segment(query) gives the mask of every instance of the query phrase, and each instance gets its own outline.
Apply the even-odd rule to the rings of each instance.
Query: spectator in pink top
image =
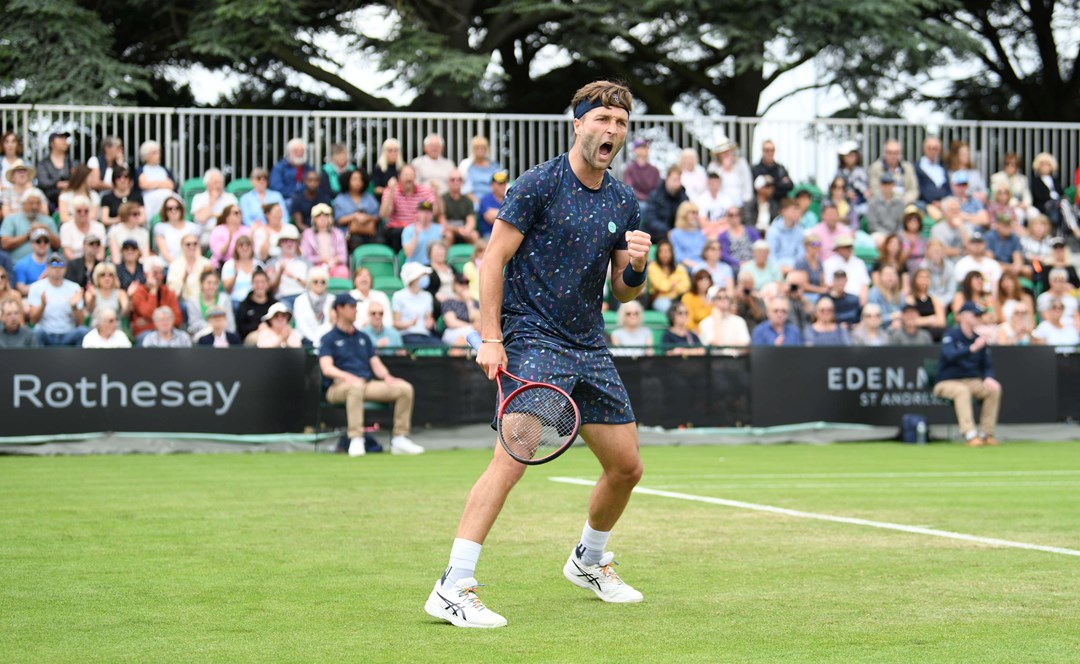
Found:
[[[346,240],[343,232],[333,224],[332,208],[323,202],[314,206],[311,212],[312,226],[304,231],[301,238],[301,256],[313,266],[325,266],[331,277],[349,279],[349,273]]]
[[[241,211],[238,205],[228,205],[218,217],[216,225],[210,235],[211,260],[215,268],[220,269],[223,264],[233,256],[237,239],[243,236],[251,237],[251,229],[243,225]]]
[[[836,241],[841,236],[852,236],[852,229],[845,224],[840,223],[841,219],[837,208],[831,201],[827,201],[822,204],[821,211],[821,221],[811,229],[821,242],[820,255],[822,260],[827,260],[833,253]]]
[[[415,222],[419,203],[426,200],[434,204],[436,217],[441,212],[439,204],[432,189],[428,186],[417,183],[416,173],[412,166],[406,165],[400,168],[397,178],[392,178],[383,193],[379,216],[387,220],[386,233],[386,242],[396,253],[402,249],[401,235],[404,229]]]

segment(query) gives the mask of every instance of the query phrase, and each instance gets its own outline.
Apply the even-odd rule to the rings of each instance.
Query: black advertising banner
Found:
[[[898,426],[904,413],[924,414],[931,423],[940,424],[956,421],[952,405],[933,397],[927,367],[933,371],[940,350],[935,347],[888,347],[788,348],[754,347],[751,352],[751,391],[752,421],[755,426],[769,426],[818,421]],[[992,362],[997,379],[1002,383],[1004,393],[999,420],[1004,423],[1052,422],[1058,420],[1057,362],[1053,349],[1046,347],[995,347],[992,351]]]
[[[171,432],[254,434],[301,432],[309,423],[304,350],[252,349],[166,349],[88,350],[73,348],[49,348],[0,351],[0,436],[40,435],[102,431]]]

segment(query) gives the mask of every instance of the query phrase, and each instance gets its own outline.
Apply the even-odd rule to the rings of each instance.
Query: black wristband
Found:
[[[642,285],[646,279],[646,270],[644,269],[640,272],[634,270],[632,264],[628,264],[623,272],[623,280],[625,285],[629,287],[636,287]]]

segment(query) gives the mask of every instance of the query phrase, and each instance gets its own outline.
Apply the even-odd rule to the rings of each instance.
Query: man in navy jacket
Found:
[[[998,444],[994,436],[1003,386],[994,377],[987,337],[976,334],[974,329],[978,319],[984,312],[979,306],[972,302],[968,302],[963,305],[957,318],[958,325],[946,331],[942,341],[937,380],[933,391],[935,395],[953,401],[960,428],[968,446],[979,447],[984,445],[993,446]],[[982,400],[982,409],[979,427],[975,428],[971,398]]]

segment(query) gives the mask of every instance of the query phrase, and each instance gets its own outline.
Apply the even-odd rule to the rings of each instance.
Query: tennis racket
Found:
[[[496,427],[501,445],[510,456],[520,463],[528,465],[539,465],[553,460],[565,452],[574,443],[580,428],[580,414],[577,404],[564,390],[550,384],[525,380],[509,373],[500,365],[496,374],[499,407],[496,419]],[[472,332],[466,338],[474,350],[479,351],[482,339],[478,333]],[[503,384],[507,379],[519,385],[511,390]]]

